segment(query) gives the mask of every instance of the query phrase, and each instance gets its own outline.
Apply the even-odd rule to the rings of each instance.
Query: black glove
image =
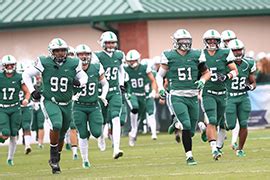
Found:
[[[222,73],[217,73],[217,77],[219,81],[223,82],[227,80],[225,79],[229,79],[228,75],[220,74]]]
[[[122,85],[120,85],[120,89],[122,94],[126,93],[126,88]]]
[[[41,95],[39,91],[35,90],[31,93],[31,95],[35,102],[36,101],[40,101],[41,97]]]
[[[253,86],[249,84],[245,84],[245,86],[244,90],[247,91],[251,91],[255,88]]]
[[[73,86],[76,88],[80,88],[80,81],[76,79],[74,79],[73,82]]]

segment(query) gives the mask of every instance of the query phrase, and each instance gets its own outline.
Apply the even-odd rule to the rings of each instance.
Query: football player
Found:
[[[157,139],[156,130],[156,121],[154,115],[154,103],[147,104],[147,95],[145,91],[145,87],[149,78],[151,83],[152,91],[150,97],[156,97],[157,91],[157,85],[150,66],[146,65],[140,64],[140,60],[141,54],[136,50],[130,50],[126,56],[126,61],[128,65],[125,68],[126,74],[127,72],[129,78],[128,83],[130,98],[129,96],[128,104],[130,107],[130,111],[131,130],[129,133],[129,145],[134,147],[136,141],[138,125],[138,116],[143,116],[142,112],[143,113],[147,112],[146,116],[147,122],[151,130],[152,135],[152,139]]]
[[[192,150],[192,137],[194,136],[195,132],[196,125],[199,117],[199,109],[197,96],[198,96],[199,89],[203,88],[205,83],[210,77],[210,73],[205,63],[205,57],[203,51],[199,50],[195,50],[191,48],[192,44],[192,38],[190,34],[187,30],[183,29],[178,29],[173,35],[173,43],[174,47],[172,50],[164,51],[161,58],[161,66],[156,77],[159,90],[160,98],[164,99],[166,95],[163,85],[163,78],[166,76],[169,82],[170,98],[169,100],[177,120],[174,122],[173,127],[177,124],[182,124],[182,140],[186,155],[186,159],[187,165],[196,165],[197,163],[193,157]],[[203,74],[199,77],[197,76],[199,73]]]
[[[119,50],[117,50],[118,46],[118,40],[116,34],[110,31],[105,31],[101,36],[99,42],[103,50],[95,53],[97,56],[100,62],[103,66],[105,71],[105,76],[109,84],[109,91],[106,98],[108,101],[108,105],[106,108],[103,103],[102,106],[103,116],[107,116],[109,117],[104,119],[109,121],[112,125],[112,130],[113,152],[113,159],[117,159],[122,156],[123,156],[123,152],[120,148],[120,140],[121,130],[120,115],[122,103],[122,98],[121,94],[125,92],[124,83],[124,70],[123,63],[125,59],[125,56],[123,52]],[[99,137],[99,146],[101,150],[105,150],[105,140],[103,136]]]
[[[41,56],[37,58],[35,65],[25,70],[23,74],[23,78],[28,88],[31,93],[32,97],[36,102],[41,100],[41,104],[44,103],[43,111],[49,121],[51,125],[50,134],[50,155],[49,164],[52,170],[52,174],[58,174],[61,172],[59,164],[60,160],[61,153],[64,141],[65,134],[69,127],[70,123],[72,119],[72,97],[74,89],[73,88],[79,89],[86,84],[88,78],[86,73],[82,69],[81,62],[77,59],[67,57],[68,50],[68,46],[66,42],[59,38],[54,38],[49,44],[48,48],[49,52],[49,56]],[[43,90],[42,95],[38,90],[33,87],[32,78],[40,73],[42,75],[43,81]]]
[[[235,77],[236,77],[238,73],[237,68],[234,62],[235,58],[231,50],[229,49],[224,49],[220,48],[221,38],[219,32],[213,29],[210,29],[205,32],[203,36],[203,40],[205,47],[204,52],[206,59],[206,64],[209,68],[211,72],[211,78],[205,85],[202,95],[202,108],[205,113],[205,120],[207,125],[206,130],[208,141],[211,147],[212,155],[215,160],[217,160],[221,157],[222,153],[218,151],[216,142],[217,136],[216,128],[220,125],[220,122],[224,121],[224,116],[226,105],[226,99],[227,99],[225,83],[226,80],[230,80]],[[225,127],[220,126],[223,132],[225,132]],[[229,70],[227,73],[227,68]]]
[[[227,81],[228,95],[227,105],[226,112],[226,125],[229,130],[234,130],[238,119],[240,127],[239,136],[239,145],[236,150],[236,154],[238,157],[242,157],[246,155],[243,150],[244,146],[247,136],[248,132],[247,127],[249,116],[251,111],[251,107],[250,100],[248,96],[248,91],[253,91],[256,87],[256,81],[255,77],[256,65],[254,60],[250,58],[245,57],[245,48],[243,43],[240,39],[236,39],[229,42],[228,46],[232,51],[236,58],[235,63],[238,69],[238,76],[233,78],[232,81]]]
[[[73,115],[74,117],[74,121],[79,132],[79,144],[83,165],[82,163],[83,168],[90,168],[90,163],[88,157],[88,140],[90,136],[90,133],[96,138],[97,138],[101,135],[102,131],[103,118],[100,105],[98,99],[102,99],[101,100],[106,107],[108,103],[106,99],[107,93],[108,93],[109,85],[104,75],[104,71],[103,66],[99,63],[91,63],[92,57],[92,52],[88,45],[81,44],[76,47],[77,58],[78,57],[82,63],[82,69],[87,73],[88,77],[88,81],[79,94],[79,99],[74,101],[74,111]],[[98,97],[98,86],[99,82],[102,86],[102,94]],[[89,128],[90,132],[88,131]]]
[[[14,164],[13,160],[16,149],[17,139],[16,139],[21,123],[21,110],[19,98],[19,94],[22,89],[24,94],[24,98],[21,102],[22,106],[26,107],[29,102],[30,96],[28,89],[22,79],[22,75],[16,72],[16,64],[17,62],[14,56],[10,55],[5,55],[2,59],[3,72],[0,73],[0,90],[1,88],[0,95],[0,115],[1,119],[0,128],[0,132],[1,136],[0,137],[2,143],[7,139],[10,138],[8,154],[7,163],[8,165],[13,166]]]

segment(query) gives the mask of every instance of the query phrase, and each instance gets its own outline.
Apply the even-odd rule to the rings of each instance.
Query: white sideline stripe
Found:
[[[199,175],[211,175],[220,174],[241,173],[249,173],[247,174],[254,173],[270,173],[270,170],[252,170],[250,171],[234,170],[232,171],[222,171],[196,172],[194,171],[190,172],[176,173],[172,173],[166,174],[168,173],[160,174],[154,174],[136,175],[119,176],[99,177],[95,177],[95,179],[100,179],[98,178],[107,179],[117,179],[122,178],[120,179],[133,178],[153,177],[162,176],[179,176],[192,175],[190,176]],[[82,169],[82,167],[77,167],[79,168],[72,168],[64,169],[62,170],[63,174],[65,171],[70,171]],[[0,175],[0,177],[11,175],[20,175],[17,173],[6,173],[8,174],[4,174]],[[42,170],[38,170],[38,172],[46,172],[51,171],[48,169],[44,169]]]

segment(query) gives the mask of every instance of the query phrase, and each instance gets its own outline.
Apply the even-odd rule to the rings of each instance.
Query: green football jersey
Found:
[[[211,57],[206,49],[205,48],[204,52],[206,60],[206,64],[210,70],[211,72],[211,76],[210,80],[207,81],[205,85],[204,90],[224,91],[226,90],[225,83],[220,81],[218,81],[218,78],[217,73],[226,74],[228,73],[228,69],[227,66],[230,62],[235,60],[235,58],[231,50],[229,49],[218,49],[214,55],[212,56]]]
[[[44,69],[42,73],[43,83],[43,96],[47,99],[51,100],[53,98],[58,102],[67,102],[71,100],[73,93],[73,81],[76,75],[76,68],[78,67],[79,63],[79,59],[75,58],[69,58],[71,57],[66,58],[66,60],[62,65],[58,65],[54,62],[52,58],[43,56],[39,57],[41,63]]]
[[[147,74],[152,71],[151,70],[147,65],[139,64],[138,67],[134,68],[132,68],[129,66],[124,67],[125,70],[129,77],[129,81],[127,82],[130,89],[129,89],[131,94],[134,93],[145,93],[145,86],[149,80],[148,76]]]
[[[248,80],[250,74],[256,71],[256,65],[254,60],[249,58],[246,58],[244,57],[239,65],[237,62],[236,64],[238,71],[238,76],[233,78],[232,80],[228,81],[226,81],[227,89],[229,93],[232,93],[243,92],[243,91]]]
[[[18,73],[15,72],[12,77],[8,78],[8,76],[7,78],[4,72],[0,72],[0,93],[0,104],[12,104],[19,103],[19,94],[21,89],[22,83],[22,75]]]
[[[98,58],[100,62],[103,66],[105,71],[105,74],[104,74],[109,84],[109,88],[117,87],[118,89],[119,83],[119,77],[118,79],[120,65],[122,64],[122,61],[124,57],[124,55],[122,51],[117,50],[112,54],[111,58],[106,52],[102,51],[98,52],[95,53]]]
[[[203,52],[204,51],[192,49],[184,56],[183,56],[176,51],[178,50],[173,50],[165,51],[163,52],[162,57],[161,63],[167,65],[169,69],[168,70],[166,76],[168,78],[170,91],[171,90],[193,90],[197,89],[197,85],[194,84],[197,79],[198,81],[199,71],[198,66],[200,63],[205,61],[205,58]]]
[[[83,87],[80,97],[78,101],[84,103],[92,103],[97,101],[98,99],[98,91],[99,79],[100,75],[104,73],[102,69],[101,71],[101,65],[96,63],[97,64],[90,64],[90,66],[85,72],[87,73],[88,77],[88,81],[86,85],[84,86]]]

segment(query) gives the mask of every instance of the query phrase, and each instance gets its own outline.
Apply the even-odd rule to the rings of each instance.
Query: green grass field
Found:
[[[96,141],[92,139],[90,143],[89,157],[91,164],[91,169],[82,169],[81,164],[81,159],[77,160],[72,160],[72,152],[64,150],[62,154],[61,167],[62,173],[58,175],[52,175],[47,162],[49,157],[49,147],[48,143],[43,150],[37,149],[36,145],[32,145],[33,151],[30,155],[24,155],[23,146],[19,145],[14,160],[15,166],[11,167],[6,165],[7,147],[1,147],[0,152],[0,179],[80,179],[172,179],[182,179],[186,178],[191,179],[264,179],[270,179],[270,129],[264,130],[253,130],[249,132],[249,136],[246,145],[245,149],[247,156],[239,159],[229,147],[230,139],[230,135],[228,135],[228,140],[225,141],[224,154],[220,160],[215,162],[212,158],[209,145],[200,141],[200,137],[197,133],[193,141],[193,154],[199,165],[190,167],[186,165],[182,144],[176,144],[173,135],[163,134],[159,134],[157,142],[150,139],[150,135],[140,135],[135,147],[128,147],[128,137],[122,137],[122,148],[124,151],[124,157],[113,161],[111,144],[107,140],[107,150],[104,152],[100,152],[97,147]]]

